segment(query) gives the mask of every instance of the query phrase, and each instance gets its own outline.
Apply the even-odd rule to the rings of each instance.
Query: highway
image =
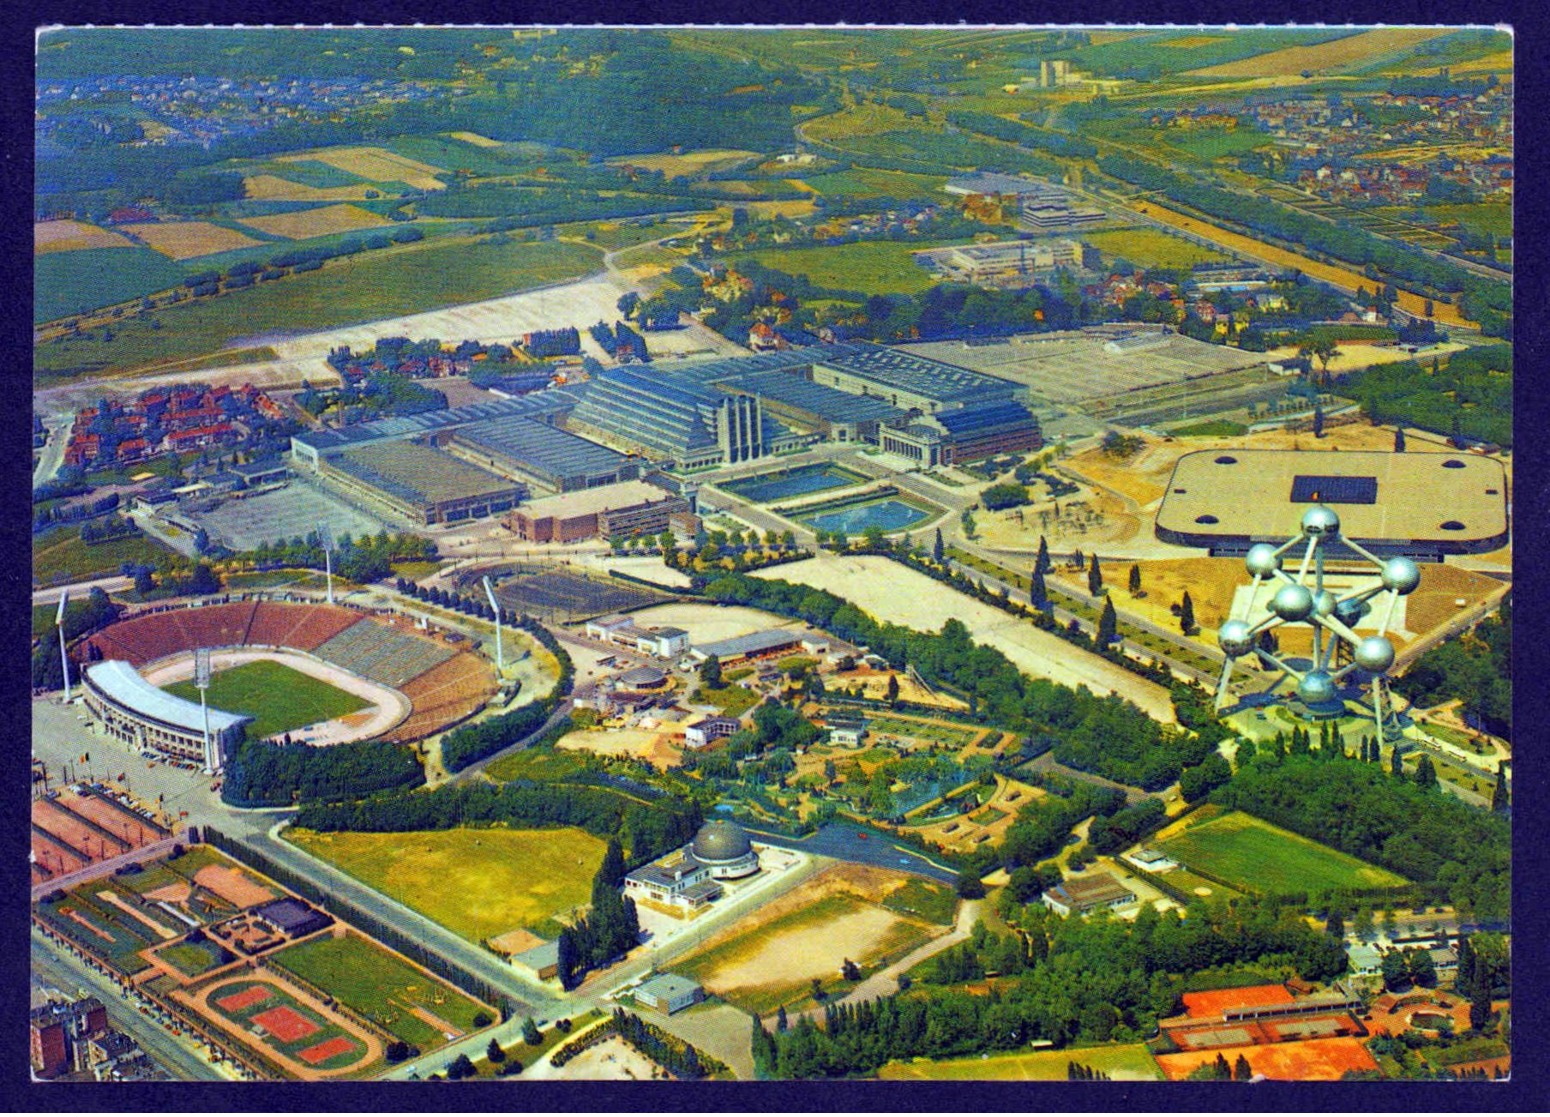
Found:
[[[137,1010],[115,983],[58,948],[34,927],[30,942],[33,980],[72,997],[82,990],[99,998],[106,1008],[111,1026],[135,1039],[151,1058],[181,1081],[226,1081],[232,1079],[205,1060],[199,1052],[203,1047],[173,1035]]]

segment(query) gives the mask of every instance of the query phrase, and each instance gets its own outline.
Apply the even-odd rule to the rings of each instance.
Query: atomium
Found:
[[[1339,514],[1319,503],[1303,513],[1298,532],[1278,547],[1265,542],[1252,545],[1244,562],[1252,581],[1242,614],[1222,623],[1217,639],[1226,659],[1215,696],[1218,710],[1227,704],[1229,679],[1237,659],[1257,652],[1260,659],[1294,681],[1294,696],[1312,710],[1343,708],[1340,697],[1342,682],[1355,670],[1370,675],[1372,714],[1381,741],[1396,735],[1391,701],[1386,700],[1387,674],[1396,660],[1393,642],[1386,636],[1399,599],[1417,590],[1422,575],[1415,561],[1402,557],[1380,559],[1357,542],[1341,536]],[[1376,569],[1379,584],[1340,596],[1325,586],[1325,547],[1338,541]],[[1302,671],[1292,667],[1263,646],[1262,636],[1283,624],[1305,624],[1313,628],[1313,664]],[[1265,606],[1265,616],[1256,623],[1252,621],[1262,582],[1270,578],[1280,583]],[[1378,633],[1360,638],[1353,630],[1354,624],[1379,608]],[[1283,556],[1301,546],[1302,556],[1294,571],[1288,571]],[[1348,662],[1337,666],[1341,648],[1348,652]]]

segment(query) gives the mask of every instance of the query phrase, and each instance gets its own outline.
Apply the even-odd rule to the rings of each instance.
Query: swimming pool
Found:
[[[722,483],[717,487],[753,502],[767,503],[860,483],[866,480],[865,476],[832,464],[822,463],[771,474],[765,474]]]
[[[931,518],[934,513],[893,498],[881,499],[804,517],[800,521],[816,530],[826,532],[843,531],[849,534],[857,534],[874,525],[887,532],[901,530]]]

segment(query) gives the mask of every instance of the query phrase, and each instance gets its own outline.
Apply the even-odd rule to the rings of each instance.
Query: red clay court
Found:
[[[1282,984],[1264,984],[1243,987],[1184,993],[1182,997],[1189,1017],[1194,1018],[1218,1016],[1228,1010],[1251,1006],[1284,1004],[1293,1002],[1293,994]]]
[[[305,1017],[289,1006],[281,1005],[253,1016],[250,1021],[262,1027],[281,1042],[288,1043],[304,1038],[320,1030],[320,1026]]]
[[[1190,1071],[1205,1063],[1214,1063],[1219,1054],[1231,1068],[1240,1054],[1245,1057],[1252,1071],[1269,1079],[1296,1081],[1338,1081],[1347,1071],[1376,1069],[1377,1063],[1359,1040],[1353,1037],[1336,1037],[1283,1043],[1187,1052],[1156,1056],[1157,1063],[1169,1080],[1177,1081],[1187,1078]]]
[[[336,1036],[299,1052],[297,1057],[308,1064],[315,1066],[333,1057],[355,1049],[356,1045],[351,1039],[343,1036]]]
[[[262,985],[252,987],[240,993],[228,995],[217,1000],[217,1005],[228,1013],[234,1013],[269,999],[274,995],[272,990]]]

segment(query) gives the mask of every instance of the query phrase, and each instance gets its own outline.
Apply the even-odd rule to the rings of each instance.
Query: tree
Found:
[[[493,1064],[499,1064],[504,1062],[506,1057],[504,1051],[496,1038],[492,1036],[489,1042],[486,1053],[488,1061]]]
[[[1097,631],[1097,641],[1100,647],[1105,647],[1118,641],[1116,610],[1112,598],[1106,596]]]
[[[891,706],[898,701],[900,690],[898,679],[896,674],[890,674],[887,685],[886,692],[886,699]]]
[[[1316,438],[1323,438],[1324,424],[1325,420],[1323,411],[1321,406],[1316,405],[1314,410],[1313,423],[1313,433]]]
[[[1043,571],[1036,567],[1031,579],[1030,592],[1030,603],[1036,608],[1043,609],[1048,601],[1048,594]]]
[[[977,899],[986,896],[986,890],[980,878],[980,873],[970,866],[963,869],[958,876],[956,884],[956,891],[958,896],[964,899]]]
[[[156,584],[153,575],[153,567],[146,565],[138,565],[134,573],[134,584],[135,592],[143,597],[152,593],[155,589]]]
[[[723,686],[720,661],[717,655],[711,654],[700,667],[699,676],[702,684],[705,688],[715,690]]]
[[[1339,909],[1331,907],[1326,920],[1325,929],[1326,934],[1333,938],[1338,939],[1342,938],[1344,933],[1344,924],[1342,915]]]
[[[944,555],[945,553],[942,533],[939,526],[935,532],[934,540],[932,548],[932,558],[935,563],[940,564],[944,563]]]
[[[1235,1081],[1250,1081],[1253,1077],[1253,1072],[1251,1067],[1244,1054],[1240,1053],[1237,1058],[1234,1068],[1234,1072],[1233,1077]]]
[[[476,1069],[466,1053],[458,1055],[448,1066],[446,1073],[449,1080],[459,1080],[477,1075]]]
[[[530,1046],[536,1046],[542,1042],[542,1034],[535,1021],[531,1016],[524,1020],[522,1027],[523,1040]]]
[[[1390,759],[1390,766],[1391,774],[1395,777],[1403,777],[1403,759],[1401,751],[1397,743],[1391,750]]]
[[[1192,635],[1196,628],[1193,602],[1187,589],[1183,595],[1180,605],[1180,621],[1181,631],[1186,635]]]
[[[826,994],[824,990],[822,980],[816,976],[811,979],[811,995],[814,1000],[821,1001],[826,998]]]
[[[1092,557],[1088,572],[1088,580],[1089,594],[1093,596],[1099,596],[1103,589],[1103,579],[1098,556],[1095,553]]]
[[[1406,451],[1406,442],[1404,428],[1402,426],[1395,428],[1394,443],[1393,450],[1397,453],[1402,453]]]
[[[870,524],[863,531],[863,542],[866,548],[871,551],[881,550],[885,542],[885,533],[880,525]]]
[[[1129,572],[1128,583],[1128,587],[1129,593],[1133,596],[1139,594],[1142,584],[1141,575],[1137,564],[1132,564]]]
[[[1493,811],[1504,811],[1508,809],[1510,802],[1505,767],[1499,767],[1493,791],[1491,807]]]
[[[611,888],[622,887],[626,870],[621,845],[616,837],[611,837],[608,842],[603,859],[595,878]]]
[[[1383,954],[1381,961],[1381,973],[1386,989],[1392,992],[1404,989],[1410,984],[1410,967],[1403,951],[1392,949]]]
[[[1434,789],[1439,785],[1434,765],[1429,756],[1422,755],[1418,761],[1414,777],[1416,785],[1424,790]]]
[[[1040,573],[1047,573],[1052,567],[1047,541],[1041,533],[1035,566],[1035,570]]]

